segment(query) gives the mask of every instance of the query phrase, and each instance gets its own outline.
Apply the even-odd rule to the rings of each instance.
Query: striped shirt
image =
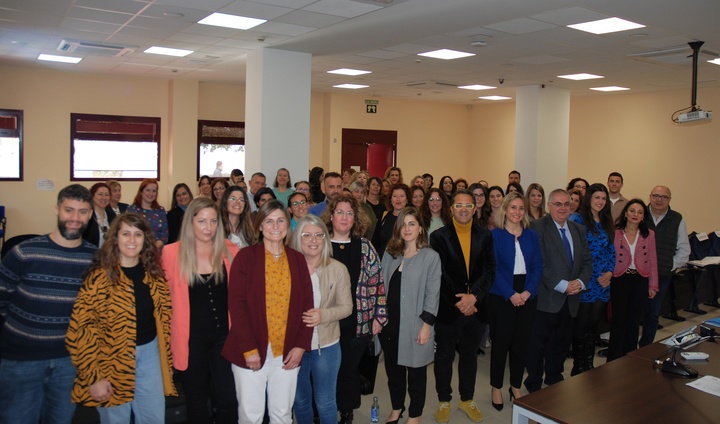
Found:
[[[41,360],[67,357],[69,353],[65,347],[65,337],[77,294],[83,282],[82,274],[89,264],[96,250],[95,245],[83,240],[81,246],[74,248],[65,248],[54,243],[47,234],[26,241],[13,248],[4,258],[0,267],[0,313],[5,319],[0,338],[0,357],[5,359],[24,360]]]

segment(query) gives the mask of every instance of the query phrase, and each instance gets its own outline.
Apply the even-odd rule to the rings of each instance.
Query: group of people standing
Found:
[[[383,180],[363,172],[322,172],[292,186],[287,168],[278,170],[273,190],[265,189],[265,175],[254,173],[247,187],[241,172],[232,171],[230,183],[201,178],[195,198],[186,183],[174,187],[170,212],[157,203],[158,181],[144,179],[131,205],[122,204],[120,183],[95,183],[90,190],[75,184],[60,191],[56,204],[57,228],[50,234],[19,244],[0,265],[0,313],[5,319],[0,346],[0,423],[70,422],[75,402],[98,408],[102,422],[163,422],[165,396],[176,395],[173,369],[186,397],[189,422],[290,423],[293,416],[300,423],[352,423],[360,400],[360,362],[370,346],[383,351],[392,408],[385,422],[398,423],[407,409],[409,424],[420,423],[426,401],[427,365],[433,362],[438,404],[434,419],[442,423],[450,421],[453,363],[458,352],[458,408],[474,423],[484,419],[474,399],[478,354],[487,324],[492,342],[490,380],[492,406],[502,410],[505,365],[509,359],[509,398],[522,397],[522,383],[531,392],[562,380],[563,365],[572,344],[574,375],[592,368],[597,325],[612,298],[612,325],[608,361],[637,348],[640,321],[644,320],[641,344],[653,342],[661,298],[673,269],[683,262],[686,228],[680,214],[669,209],[670,191],[661,185],[652,190],[649,210],[642,200],[621,197],[622,175],[611,173],[607,186],[572,180],[581,200],[575,214],[570,192],[557,188],[546,197],[542,185],[530,184],[525,197],[517,170],[510,174],[508,188],[441,178],[441,187],[433,188],[431,174],[414,177],[412,188],[404,184],[400,168],[391,167]],[[323,198],[312,195],[319,188]]]

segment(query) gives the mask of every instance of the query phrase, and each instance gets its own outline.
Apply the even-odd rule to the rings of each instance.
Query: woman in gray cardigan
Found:
[[[304,254],[313,285],[313,308],[303,313],[303,321],[307,327],[314,327],[311,345],[312,349],[304,353],[298,376],[294,407],[295,416],[299,424],[313,424],[313,410],[312,406],[313,394],[321,424],[335,424],[337,420],[336,385],[341,359],[339,321],[352,313],[352,299],[350,287],[350,277],[346,267],[341,263],[331,258],[332,249],[327,228],[319,217],[312,215],[306,215],[298,221],[289,246]]]
[[[388,322],[379,336],[385,356],[384,362],[388,378],[388,384],[393,410],[387,419],[387,423],[397,423],[405,409],[406,382],[410,399],[408,424],[419,423],[421,418],[425,402],[427,378],[426,373],[427,365],[433,361],[434,353],[434,335],[433,326],[438,308],[441,277],[441,265],[439,255],[429,247],[426,228],[418,211],[413,207],[405,207],[399,214],[383,258],[382,267],[385,279],[388,316]]]

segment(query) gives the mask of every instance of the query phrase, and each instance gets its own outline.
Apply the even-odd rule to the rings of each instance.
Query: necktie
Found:
[[[569,240],[566,235],[566,229],[564,228],[560,228],[561,235],[564,246],[567,254],[571,268],[572,268],[573,264],[573,257],[571,247],[569,241]]]

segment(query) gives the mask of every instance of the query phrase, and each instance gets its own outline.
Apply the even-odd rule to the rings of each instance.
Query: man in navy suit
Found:
[[[437,422],[444,423],[449,421],[450,410],[452,369],[456,345],[459,350],[458,376],[460,401],[459,407],[473,422],[479,422],[484,418],[473,399],[476,379],[477,363],[477,352],[484,327],[483,323],[487,321],[481,305],[494,279],[495,263],[492,235],[487,229],[481,228],[472,222],[476,207],[474,194],[467,190],[459,190],[453,196],[451,202],[453,217],[452,222],[432,233],[430,239],[431,246],[440,255],[442,271],[439,308],[435,323],[436,345],[434,368],[439,405],[435,418]]]
[[[545,383],[549,385],[563,380],[564,362],[568,355],[572,331],[572,322],[579,308],[581,291],[586,289],[585,283],[591,278],[592,268],[592,259],[587,241],[585,228],[567,219],[570,213],[570,196],[565,190],[557,189],[550,193],[548,203],[549,214],[531,223],[531,228],[538,232],[543,260],[543,272],[541,282],[538,288],[536,316],[528,354],[527,365],[528,376],[524,384],[531,393],[542,388],[543,374],[545,374]]]

